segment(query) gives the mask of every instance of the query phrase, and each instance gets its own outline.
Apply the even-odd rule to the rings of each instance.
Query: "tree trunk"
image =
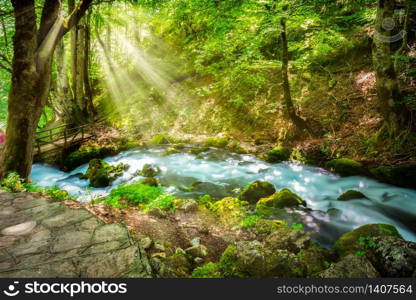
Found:
[[[376,75],[376,85],[379,104],[379,110],[383,118],[384,122],[383,130],[386,130],[388,136],[393,137],[397,136],[401,130],[406,129],[409,123],[409,112],[405,106],[399,102],[402,98],[398,81],[392,58],[393,52],[391,48],[393,34],[392,29],[386,26],[384,21],[394,17],[394,12],[396,4],[394,0],[379,0],[378,3],[377,15],[375,23],[375,31],[373,41],[373,63]]]
[[[15,34],[13,40],[14,47],[12,83],[8,101],[8,114],[7,131],[5,145],[0,157],[0,178],[4,178],[9,171],[16,171],[23,179],[29,176],[33,160],[33,151],[36,129],[48,97],[51,78],[51,61],[56,45],[67,31],[80,20],[93,0],[82,0],[65,23],[58,18],[61,2],[58,0],[45,0],[40,23],[39,30],[37,30],[35,6],[35,0],[11,0],[14,8],[15,26]]]
[[[290,84],[288,75],[289,59],[289,55],[287,39],[286,28],[286,22],[283,17],[281,20],[281,32],[282,54],[282,67],[281,72],[283,84],[283,98],[284,102],[285,112],[287,116],[293,123],[296,126],[297,130],[302,131],[307,130],[311,135],[312,133],[310,129],[309,129],[308,125],[304,119],[297,115],[296,110],[293,103],[290,88]]]
[[[84,89],[86,105],[86,112],[88,116],[91,120],[94,120],[96,114],[93,103],[93,93],[90,80],[89,72],[90,60],[90,49],[91,45],[90,26],[90,14],[88,14],[84,29],[85,30],[84,37],[85,44],[84,47],[84,76],[83,81],[84,79]]]

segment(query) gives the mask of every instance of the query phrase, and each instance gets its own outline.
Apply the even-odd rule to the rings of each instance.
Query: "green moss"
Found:
[[[402,238],[398,231],[394,226],[386,224],[367,224],[356,229],[350,232],[346,233],[339,238],[334,245],[334,248],[340,256],[345,256],[349,254],[353,254],[357,252],[362,250],[362,245],[360,245],[361,241],[365,238],[380,237],[386,236],[390,236]]]
[[[145,164],[142,169],[143,170],[138,171],[137,174],[138,175],[145,177],[154,177],[158,175],[161,171],[159,167],[155,165],[149,164]]]
[[[240,143],[237,141],[233,141],[229,143],[227,148],[231,151],[238,154],[246,154],[248,153],[245,149],[241,147]]]
[[[94,145],[88,146],[83,147],[76,151],[68,155],[63,161],[61,165],[61,169],[67,172],[72,170],[79,166],[87,163],[93,159],[101,159],[110,156],[115,155],[119,150],[114,147],[101,147]]]
[[[209,147],[198,147],[197,148],[193,148],[190,150],[190,154],[191,153],[195,155],[198,155],[209,150]]]
[[[154,136],[150,139],[149,143],[153,145],[164,145],[171,144],[175,142],[174,138],[171,137],[171,136],[164,134],[159,134]]]
[[[274,214],[276,209],[295,206],[302,205],[306,206],[306,202],[297,195],[288,189],[282,189],[282,190],[268,197],[259,200],[256,205],[256,212],[261,215],[265,216],[269,216]]]
[[[269,196],[275,193],[276,191],[274,185],[268,182],[264,181],[255,181],[247,186],[240,194],[238,197],[240,200],[245,201],[249,203],[254,204],[259,200],[262,198]]]
[[[165,150],[163,154],[164,156],[168,156],[174,154],[180,153],[180,151],[178,149],[174,148],[170,148],[166,150]]]
[[[379,180],[387,183],[409,188],[416,189],[416,165],[409,165],[407,166],[391,167],[385,166],[381,166],[370,170],[372,176]]]
[[[204,143],[204,144],[206,147],[210,147],[225,148],[226,147],[228,143],[228,139],[224,138],[217,138],[213,137],[211,138],[207,138]]]
[[[344,201],[346,201],[356,199],[367,199],[367,197],[362,193],[358,191],[353,190],[349,190],[338,197],[337,200]]]
[[[340,158],[342,159],[338,159],[332,160],[326,163],[325,166],[328,169],[332,172],[336,173],[342,176],[349,176],[366,175],[367,173],[365,169],[362,164],[356,161],[346,158]]]
[[[235,259],[236,246],[233,245],[229,245],[223,253],[220,259],[219,263],[221,271],[224,275],[226,277],[234,277],[239,278],[248,277],[241,273],[241,272],[239,267]]]
[[[145,185],[153,186],[155,187],[159,186],[159,184],[156,178],[152,177],[147,177],[143,179],[139,182]]]
[[[128,166],[121,163],[116,166],[112,166],[102,160],[98,159],[94,159],[89,162],[89,166],[85,175],[81,178],[87,178],[90,182],[90,186],[93,187],[100,188],[108,186],[118,177],[122,175],[124,170],[128,169]]]
[[[266,161],[272,163],[278,163],[289,160],[292,153],[292,149],[287,147],[279,146],[269,151],[266,155]]]
[[[206,264],[203,266],[196,268],[192,273],[191,277],[194,278],[222,278],[221,270],[220,265],[219,263],[215,263],[209,262],[211,263]]]
[[[245,217],[248,211],[248,203],[239,199],[231,197],[227,197],[222,199],[211,204],[209,208],[217,214],[222,222],[229,224],[240,224]]]

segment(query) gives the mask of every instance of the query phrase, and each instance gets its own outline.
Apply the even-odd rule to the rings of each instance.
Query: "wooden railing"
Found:
[[[93,126],[99,123],[103,122],[103,120],[94,123],[82,125],[77,127],[68,127],[67,125],[63,125],[43,130],[37,131],[35,141],[35,147],[37,151],[37,155],[41,155],[43,152],[47,152],[60,149],[66,149],[70,147],[76,143],[80,143],[94,136],[94,132],[90,130]],[[48,148],[47,145],[52,145]]]

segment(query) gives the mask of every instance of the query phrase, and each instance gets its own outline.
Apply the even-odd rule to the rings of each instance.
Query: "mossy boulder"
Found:
[[[145,185],[153,186],[154,187],[158,187],[159,185],[159,183],[157,179],[153,177],[147,177],[143,179],[139,182]]]
[[[291,154],[293,150],[292,149],[287,147],[280,146],[273,149],[266,154],[266,161],[272,163],[279,163],[284,161],[288,161],[290,158]]]
[[[306,266],[307,276],[312,277],[326,269],[330,266],[333,259],[332,253],[328,250],[317,245],[314,245],[297,253],[297,256],[300,262]]]
[[[227,138],[223,138],[211,137],[213,138],[208,138],[204,141],[204,145],[207,147],[211,147],[224,148],[226,147],[229,141]]]
[[[337,200],[344,201],[346,201],[356,199],[367,199],[367,197],[362,193],[358,191],[354,190],[349,190],[338,197]]]
[[[129,166],[121,163],[115,166],[112,166],[106,162],[102,160],[98,159],[94,159],[89,162],[89,166],[86,173],[84,174],[82,178],[89,179],[91,187],[99,188],[106,187],[112,184],[112,183],[116,178],[120,177],[123,173]]]
[[[164,145],[171,144],[175,142],[174,138],[171,137],[171,136],[164,134],[160,134],[153,136],[149,141],[150,144],[155,145]]]
[[[403,238],[394,226],[386,224],[368,224],[360,227],[350,232],[344,234],[335,242],[334,247],[339,256],[345,256],[349,254],[354,254],[360,251],[364,251],[366,239],[377,237],[393,236],[394,237]]]
[[[302,231],[293,229],[289,227],[283,227],[278,228],[266,238],[265,242],[268,247],[273,250],[277,250],[278,249],[283,250],[287,250],[293,253],[298,253],[298,252],[307,248],[311,242],[309,234]]]
[[[264,181],[255,181],[247,186],[240,194],[238,197],[240,200],[245,201],[251,204],[255,204],[262,198],[267,197],[275,193],[276,191],[274,185],[268,182]]]
[[[282,190],[274,194],[259,200],[256,205],[256,212],[261,215],[266,216],[273,215],[276,209],[279,209],[287,207],[293,207],[301,205],[306,206],[306,202],[296,194],[288,189],[282,189]]]
[[[159,167],[155,165],[151,164],[145,164],[142,169],[143,170],[138,171],[137,174],[138,175],[145,177],[154,177],[158,175],[161,171]]]
[[[85,146],[76,151],[71,153],[62,161],[61,165],[61,169],[66,172],[68,172],[83,164],[89,163],[90,160],[95,159],[101,159],[110,156],[115,155],[118,151],[117,147],[101,147],[92,145],[90,146]]]
[[[246,154],[249,152],[243,148],[238,141],[232,141],[228,144],[227,149],[228,149],[233,152],[239,154]]]
[[[177,154],[181,152],[176,148],[168,148],[170,149],[166,149],[163,154],[164,156],[168,156],[173,154]]]
[[[381,181],[398,186],[416,189],[416,165],[410,165],[406,166],[395,166],[397,167],[382,166],[375,168],[371,169],[370,172],[372,176]]]
[[[194,278],[222,278],[223,276],[221,272],[220,264],[218,263],[214,263],[210,262],[210,263],[204,265],[193,270],[191,277]]]
[[[327,169],[341,176],[351,176],[368,175],[368,173],[361,163],[358,162],[351,159],[345,158],[340,158],[342,159],[338,159],[332,160],[326,163],[325,166]]]
[[[209,150],[209,147],[195,147],[197,148],[193,148],[189,150],[190,153],[196,155],[200,155],[200,154]]]
[[[192,268],[192,264],[189,259],[187,255],[181,252],[178,252],[170,256],[166,257],[162,255],[160,259],[153,259],[153,263],[156,268],[159,275],[166,278],[187,278],[190,276]],[[161,254],[164,254],[162,251]]]
[[[229,224],[240,224],[242,220],[246,215],[248,211],[248,203],[237,198],[227,197],[215,202],[210,205],[210,209],[218,215],[220,220],[224,223]]]
[[[416,243],[404,240],[400,238],[392,236],[386,236],[382,237],[377,237],[372,239],[370,244],[365,249],[366,256],[377,270],[383,277],[411,277],[416,270]]]
[[[263,245],[257,241],[242,241],[228,247],[221,256],[220,263],[221,270],[225,277],[252,277],[256,278],[273,277],[285,278],[300,277],[304,277],[306,273],[306,268],[298,259],[296,255],[286,250],[273,250]]]
[[[351,254],[341,259],[338,263],[333,264],[327,269],[317,275],[317,277],[322,278],[376,278],[381,276],[376,270],[371,263],[366,257]]]

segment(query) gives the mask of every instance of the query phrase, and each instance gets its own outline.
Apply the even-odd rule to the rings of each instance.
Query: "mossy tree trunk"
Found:
[[[24,178],[29,176],[33,160],[33,152],[36,129],[48,97],[51,80],[51,65],[53,53],[57,44],[68,31],[72,27],[81,19],[93,0],[82,0],[70,15],[67,20],[63,20],[59,15],[62,3],[58,0],[44,0],[39,29],[37,28],[35,6],[35,0],[12,0],[15,21],[14,52],[12,67],[12,83],[8,101],[8,115],[6,140],[0,159],[0,178],[6,177],[7,172],[14,171]]]
[[[289,78],[288,74],[289,62],[289,55],[287,38],[286,27],[286,20],[283,16],[280,21],[281,25],[282,61],[282,66],[281,73],[283,85],[283,96],[285,112],[287,116],[293,123],[296,127],[298,131],[302,131],[307,130],[311,134],[313,134],[310,129],[306,121],[299,116],[296,111],[292,98],[291,94]]]
[[[394,40],[393,35],[395,29],[388,25],[388,20],[394,20],[394,15],[396,4],[396,0],[378,0],[377,15],[375,23],[375,31],[373,39],[373,63],[376,75],[376,84],[379,106],[379,110],[382,116],[384,125],[382,131],[386,132],[389,137],[397,137],[401,131],[406,130],[409,125],[409,112],[405,105],[401,102],[402,97],[398,80],[392,57],[394,54],[391,47]]]

